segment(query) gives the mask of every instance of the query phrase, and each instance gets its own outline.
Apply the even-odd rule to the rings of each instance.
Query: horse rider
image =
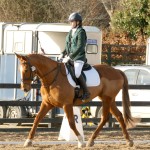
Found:
[[[82,26],[82,18],[80,14],[76,12],[75,12],[71,14],[70,15],[68,21],[69,21],[72,29],[70,31],[66,37],[66,40],[65,49],[59,57],[59,60],[63,58],[63,62],[66,63],[69,61],[73,61],[75,71],[75,75],[80,85],[83,89],[83,94],[81,97],[82,100],[85,100],[89,98],[90,96],[90,92],[89,92],[84,78],[81,73],[84,63],[87,61],[85,52],[85,48],[87,40],[86,32],[85,31]]]

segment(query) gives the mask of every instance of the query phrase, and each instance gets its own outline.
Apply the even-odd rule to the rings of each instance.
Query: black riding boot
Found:
[[[83,94],[81,98],[83,100],[85,100],[89,98],[90,97],[90,93],[87,88],[87,86],[85,80],[81,74],[80,77],[78,79],[79,84],[80,84],[83,89]]]

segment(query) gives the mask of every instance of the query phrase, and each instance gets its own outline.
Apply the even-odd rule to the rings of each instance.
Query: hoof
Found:
[[[133,140],[129,140],[128,142],[127,140],[127,144],[129,147],[133,147],[134,143]]]
[[[31,139],[27,139],[24,144],[24,147],[27,147],[32,146],[32,140]]]
[[[82,148],[85,147],[85,143],[80,144],[82,143],[78,143],[78,148]]]
[[[85,144],[83,140],[83,137],[79,135],[78,138],[78,148],[82,148],[85,147]]]
[[[86,145],[86,147],[91,147],[95,144],[94,141],[95,140],[89,140]]]

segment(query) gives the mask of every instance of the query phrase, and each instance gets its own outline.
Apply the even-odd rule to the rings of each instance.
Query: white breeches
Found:
[[[79,77],[81,74],[82,69],[84,64],[84,62],[80,60],[76,60],[78,61],[74,61],[75,74],[76,78],[80,78]]]

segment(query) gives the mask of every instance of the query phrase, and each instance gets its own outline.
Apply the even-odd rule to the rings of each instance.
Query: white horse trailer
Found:
[[[25,23],[20,24],[8,23],[0,23],[0,83],[11,83],[15,84],[20,83],[20,75],[18,71],[18,67],[19,63],[14,53],[15,52],[19,54],[25,54],[36,53],[43,54],[41,47],[44,51],[44,55],[48,56],[57,61],[59,54],[64,50],[65,44],[65,39],[67,34],[71,29],[69,25],[67,24],[39,23],[41,24]],[[97,27],[89,26],[83,26],[87,34],[87,39],[86,52],[88,63],[92,65],[101,63],[101,57],[102,37],[102,33]],[[21,100],[25,98],[31,100],[29,101],[34,101],[41,100],[41,96],[37,95],[37,91],[32,89],[29,95],[25,97],[23,92],[19,89],[0,89],[0,100]],[[4,107],[0,106],[0,118],[6,117],[6,113],[12,115],[16,118],[21,117],[25,114],[25,109],[22,107],[8,107],[14,110]],[[35,108],[32,112],[33,113],[37,112]],[[59,113],[61,112],[56,112]]]

